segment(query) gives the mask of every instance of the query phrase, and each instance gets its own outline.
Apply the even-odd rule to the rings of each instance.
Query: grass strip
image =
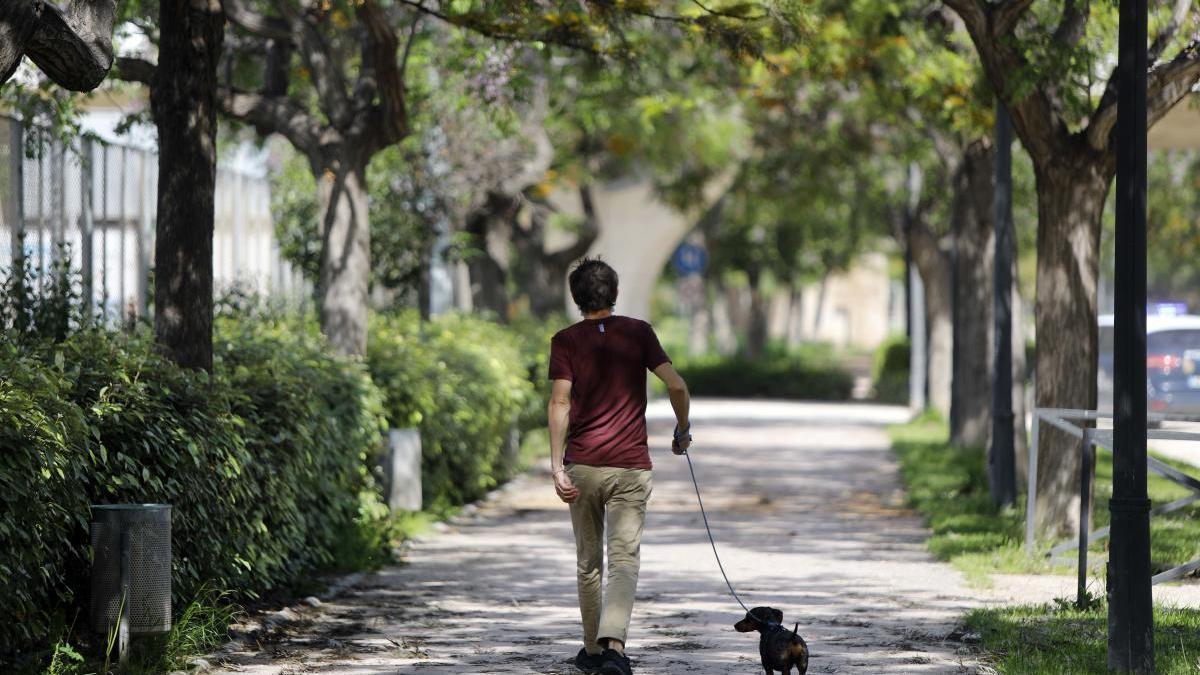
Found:
[[[987,483],[985,454],[981,448],[959,448],[949,445],[947,425],[933,417],[923,417],[909,424],[892,428],[890,432],[910,505],[925,517],[932,534],[926,542],[932,554],[962,570],[971,583],[987,584],[992,573],[1074,573],[1073,565],[1054,567],[1044,555],[1048,543],[1031,556],[1023,548],[1025,513],[1023,495],[1015,509],[1001,510],[993,507]],[[1073,598],[1043,605],[1025,605],[974,610],[965,617],[966,630],[975,634],[999,673],[1064,675],[1107,672],[1107,608],[1101,598],[1084,610],[1075,609]],[[1200,609],[1155,606],[1156,673],[1169,675],[1200,672]],[[1152,518],[1152,566],[1157,572],[1200,556],[1200,510],[1195,506]],[[1096,465],[1094,526],[1108,525],[1112,477],[1111,453],[1100,452]],[[1185,489],[1152,473],[1147,486],[1153,503],[1165,503],[1186,495]],[[1158,457],[1178,468],[1195,474],[1195,467]],[[1103,539],[1094,549],[1102,552],[1108,541]]]
[[[957,448],[949,444],[946,424],[931,417],[923,417],[911,423],[890,429],[893,446],[908,495],[908,504],[924,516],[932,533],[926,544],[938,559],[947,561],[965,573],[971,583],[986,584],[991,573],[1072,573],[1073,564],[1055,566],[1043,554],[1051,544],[1043,543],[1036,555],[1028,555],[1023,546],[1025,514],[1024,495],[1020,495],[1015,509],[999,510],[992,503],[987,482],[985,453],[980,447]],[[1152,568],[1156,573],[1200,557],[1200,505],[1196,505],[1152,518]],[[1100,451],[1096,460],[1094,528],[1109,524],[1108,502],[1112,491],[1112,454]],[[1147,487],[1154,504],[1164,504],[1189,494],[1186,489],[1151,472]],[[1197,468],[1159,456],[1165,462],[1195,475]],[[1109,541],[1105,538],[1092,547],[1098,554],[1104,551]]]
[[[1066,675],[1107,672],[1107,607],[1101,602],[1084,611],[1075,609],[1072,602],[1061,601],[1050,605],[1030,605],[974,610],[965,619],[967,630],[979,634],[980,643],[991,655],[991,664],[998,672],[1025,675],[1051,674]],[[1160,675],[1182,675],[1200,672],[1200,609],[1157,606],[1154,611],[1156,671]]]

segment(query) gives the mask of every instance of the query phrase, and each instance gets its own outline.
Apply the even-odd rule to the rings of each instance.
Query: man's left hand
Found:
[[[690,423],[681,433],[677,425],[674,431],[671,448],[673,453],[677,455],[682,455],[686,453],[691,444],[692,440],[690,432]]]

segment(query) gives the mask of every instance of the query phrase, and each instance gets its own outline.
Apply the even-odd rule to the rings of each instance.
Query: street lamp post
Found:
[[[1147,0],[1121,0],[1119,34],[1115,259],[1114,440],[1113,496],[1110,502],[1111,522],[1111,546],[1108,576],[1108,665],[1110,670],[1125,673],[1153,673],[1154,664],[1149,515],[1150,505],[1147,490],[1146,426],[1146,264]]]

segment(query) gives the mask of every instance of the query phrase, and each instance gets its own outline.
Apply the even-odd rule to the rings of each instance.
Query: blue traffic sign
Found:
[[[672,263],[677,273],[681,276],[697,275],[703,273],[708,263],[708,254],[703,247],[689,243],[683,243],[677,248],[672,257]]]

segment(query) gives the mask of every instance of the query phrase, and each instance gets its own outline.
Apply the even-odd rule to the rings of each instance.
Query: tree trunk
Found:
[[[318,288],[321,330],[337,353],[345,355],[362,355],[366,352],[370,274],[370,241],[366,169],[368,158],[356,156],[352,151],[343,149],[340,156],[327,157],[316,170],[322,229],[321,269]]]
[[[761,273],[757,270],[750,270],[749,275],[749,308],[746,335],[746,356],[752,359],[760,358],[765,352],[767,337],[767,302],[763,295],[761,287],[762,282]]]
[[[689,324],[689,345],[688,352],[690,356],[699,356],[709,353],[709,335],[712,324],[712,311],[707,303],[702,303],[691,317]]]
[[[748,293],[746,289],[735,286],[724,286],[723,290],[733,335],[737,341],[739,351],[744,348],[744,341],[749,329],[749,310]]]
[[[794,281],[789,286],[789,301],[790,305],[786,330],[786,340],[789,348],[798,346],[803,341],[803,295],[802,290],[798,290]]]
[[[983,446],[990,436],[991,366],[993,332],[994,228],[995,153],[991,143],[977,140],[967,147],[955,179],[955,200],[952,213],[956,252],[956,277],[953,343],[955,358],[953,365],[954,386],[952,405],[951,443],[961,446]]]
[[[924,286],[926,315],[928,326],[928,372],[929,406],[945,417],[950,413],[953,339],[952,302],[950,283],[950,262],[947,255],[941,250],[938,241],[927,228],[914,226],[909,233],[909,249]]]
[[[465,230],[471,237],[471,245],[475,250],[467,262],[470,273],[473,306],[479,309],[492,312],[500,321],[507,319],[509,302],[505,269],[491,254],[488,242],[490,233],[497,227],[507,228],[513,205],[510,199],[493,193],[489,195],[484,205],[475,211],[467,218]]]
[[[417,292],[416,304],[421,321],[429,321],[432,317],[432,304],[434,241],[430,240],[423,243],[421,247],[419,258]]]
[[[1096,403],[1097,354],[1097,286],[1099,240],[1103,207],[1114,170],[1114,160],[1078,150],[1036,167],[1039,218],[1036,317],[1036,406],[1041,407],[1092,409]],[[1071,536],[1078,531],[1080,442],[1043,424],[1039,442],[1037,499],[1035,517],[1036,530],[1044,536]]]
[[[160,148],[157,229],[155,249],[155,325],[157,341],[172,360],[185,367],[212,369],[213,282],[212,249],[216,171],[216,71],[223,44],[225,16],[219,0],[164,0],[160,7],[160,59],[151,93],[152,112],[157,125]]]
[[[1023,301],[1019,289],[1018,263],[1014,255],[1012,267],[1011,313],[1012,319],[1011,339],[1012,357],[1012,405],[1014,429],[1013,443],[1018,491],[1024,489],[1028,475],[1028,433],[1026,425],[1027,408],[1026,403],[1026,386],[1028,382],[1028,365],[1026,360],[1024,323],[1023,318]]]
[[[928,335],[929,405],[943,416],[949,417],[951,398],[951,383],[953,367],[953,338],[952,301],[949,280],[949,264],[944,262],[937,270],[932,272],[933,278],[924,278],[926,293],[926,308],[929,325]]]
[[[514,253],[510,271],[518,287],[526,293],[531,314],[540,318],[547,318],[563,311],[563,299],[567,292],[565,283],[571,266],[575,261],[584,256],[598,237],[599,231],[590,213],[591,205],[585,208],[589,215],[585,220],[575,242],[565,249],[548,254],[545,249],[547,211],[534,207],[524,209],[523,213],[516,213],[510,228]],[[584,200],[591,199],[584,191]]]
[[[717,352],[723,356],[728,356],[734,353],[737,347],[736,337],[730,304],[730,290],[718,281],[714,292],[711,306],[714,334],[714,340]]]
[[[810,332],[811,339],[818,342],[821,341],[821,329],[826,298],[828,280],[830,273],[827,267],[823,272],[818,288],[818,293],[815,305],[811,331]]]

